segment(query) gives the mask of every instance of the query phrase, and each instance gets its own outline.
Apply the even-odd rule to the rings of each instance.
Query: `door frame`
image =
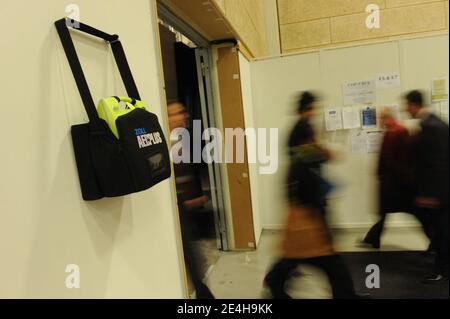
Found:
[[[230,209],[233,213],[229,217],[230,223],[233,228],[234,250],[253,250],[257,247],[254,223],[254,214],[251,191],[248,157],[247,140],[247,136],[244,136],[244,158],[243,162],[231,162],[226,164],[228,193],[229,199]],[[215,50],[217,83],[220,94],[221,116],[223,126],[229,128],[246,130],[241,81],[241,74],[238,49],[235,44],[227,44],[225,45],[217,46]]]
[[[157,16],[163,20],[194,42],[199,47],[195,49],[197,65],[197,74],[199,82],[199,90],[201,101],[202,119],[204,128],[213,127],[217,127],[216,110],[211,72],[211,64],[212,58],[210,42],[201,35],[187,23],[181,19],[162,3],[158,0],[157,3]],[[217,163],[208,164],[208,169],[214,215],[217,244],[218,249],[226,251],[230,250],[229,236],[227,218],[224,200],[224,191],[222,178],[223,174],[221,165]]]

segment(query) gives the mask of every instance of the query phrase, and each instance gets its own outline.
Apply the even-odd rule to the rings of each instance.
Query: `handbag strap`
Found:
[[[74,21],[68,18],[63,18],[55,22],[55,26],[62,44],[71,69],[81,97],[90,122],[95,125],[99,123],[99,119],[93,99],[80,62],[71,36],[69,30],[69,26],[72,26]],[[118,35],[111,35],[82,23],[75,21],[77,27],[74,29],[102,39],[108,42],[111,46],[115,60],[128,95],[134,99],[140,100],[139,93],[133,77]]]

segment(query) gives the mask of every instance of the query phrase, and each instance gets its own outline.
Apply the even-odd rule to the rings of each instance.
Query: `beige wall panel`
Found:
[[[160,0],[172,10],[174,14],[189,24],[207,39],[211,41],[227,38],[230,36],[230,29],[226,22],[219,20],[224,16],[220,9],[213,9],[211,1],[207,6],[203,0]]]
[[[265,16],[265,8],[263,0],[168,0],[161,0],[173,10],[175,14],[189,23],[209,40],[218,40],[230,38],[236,38],[245,44],[253,56],[261,57],[267,55],[267,48]]]
[[[440,0],[386,0],[386,6],[387,8],[405,6],[409,6],[414,5],[427,3],[439,1]]]
[[[265,37],[266,30],[265,29],[265,10],[264,1],[260,0],[244,0],[246,1],[242,1],[246,9],[248,14],[253,22],[258,33]]]
[[[242,30],[240,34],[243,41],[248,47],[249,49],[254,55],[259,56],[264,55],[261,48],[261,44],[260,44],[262,40],[260,34],[256,30],[248,15],[247,16],[240,18],[238,23],[236,23],[238,30]]]
[[[445,30],[437,30],[439,31],[434,31],[419,33],[415,33],[403,35],[390,36],[372,39],[364,39],[350,42],[334,43],[310,47],[283,50],[282,54],[302,54],[316,51],[320,49],[339,49],[348,48],[354,46],[360,46],[365,45],[378,44],[387,42],[391,41],[408,40],[426,37],[430,37],[446,35],[449,33]]]
[[[384,0],[278,0],[279,8],[280,24],[285,24],[336,16],[365,12],[365,8],[370,4],[378,4],[380,8],[384,8],[385,2]]]
[[[255,45],[257,46],[258,55],[261,56],[266,54],[267,50],[266,36],[265,17],[265,10],[264,1],[260,0],[246,0],[242,2],[246,9],[247,13],[254,25],[257,36]]]
[[[265,15],[264,19],[266,34],[266,38],[267,56],[273,56],[281,54],[280,30],[279,26],[278,13],[278,7],[277,0],[263,0],[265,9]]]
[[[310,47],[331,44],[331,37],[329,23],[329,19],[323,19],[314,21],[285,25],[281,25],[280,30],[282,42],[282,51]]]
[[[225,15],[228,20],[239,34],[242,39],[246,38],[248,34],[253,32],[252,28],[254,28],[251,22],[247,12],[243,4],[236,0],[225,0]]]
[[[424,32],[442,30],[446,29],[446,20],[445,7],[443,2],[439,2],[424,5],[381,10],[381,29],[368,29],[365,24],[366,14],[359,14],[348,16],[331,18],[331,30],[333,43],[337,43],[348,42],[366,39],[371,39],[398,35]]]
[[[243,2],[239,0],[225,0],[225,15],[229,22],[233,25],[234,29],[238,32],[241,39],[247,46],[254,56],[261,56],[265,55],[266,49],[265,41],[264,30],[259,31],[254,24]]]
[[[225,0],[213,0],[223,12],[225,9],[225,3],[224,5]]]
[[[449,1],[445,1],[445,7],[446,21],[446,25],[448,31],[449,23]]]

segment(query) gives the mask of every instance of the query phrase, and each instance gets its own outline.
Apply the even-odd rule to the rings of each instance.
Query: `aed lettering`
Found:
[[[138,128],[134,130],[136,131],[135,132],[136,136],[148,134],[147,133],[146,131],[145,128]]]
[[[139,135],[137,137],[138,144],[140,149],[151,146],[156,144],[160,144],[163,142],[159,132],[154,132],[156,133],[151,133],[147,134]]]

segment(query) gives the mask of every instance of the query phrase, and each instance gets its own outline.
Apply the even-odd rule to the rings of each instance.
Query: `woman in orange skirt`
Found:
[[[331,286],[334,298],[347,299],[356,297],[351,276],[341,257],[334,251],[331,235],[325,219],[326,194],[330,187],[320,176],[320,165],[330,158],[330,154],[316,143],[312,127],[309,123],[314,114],[314,104],[316,100],[315,96],[306,91],[300,98],[298,108],[300,119],[289,138],[289,145],[291,160],[287,181],[288,187],[289,215],[283,241],[283,256],[270,270],[264,281],[265,285],[269,288],[273,298],[282,299],[291,298],[285,290],[285,285],[299,264],[308,264],[323,270],[327,276]]]

